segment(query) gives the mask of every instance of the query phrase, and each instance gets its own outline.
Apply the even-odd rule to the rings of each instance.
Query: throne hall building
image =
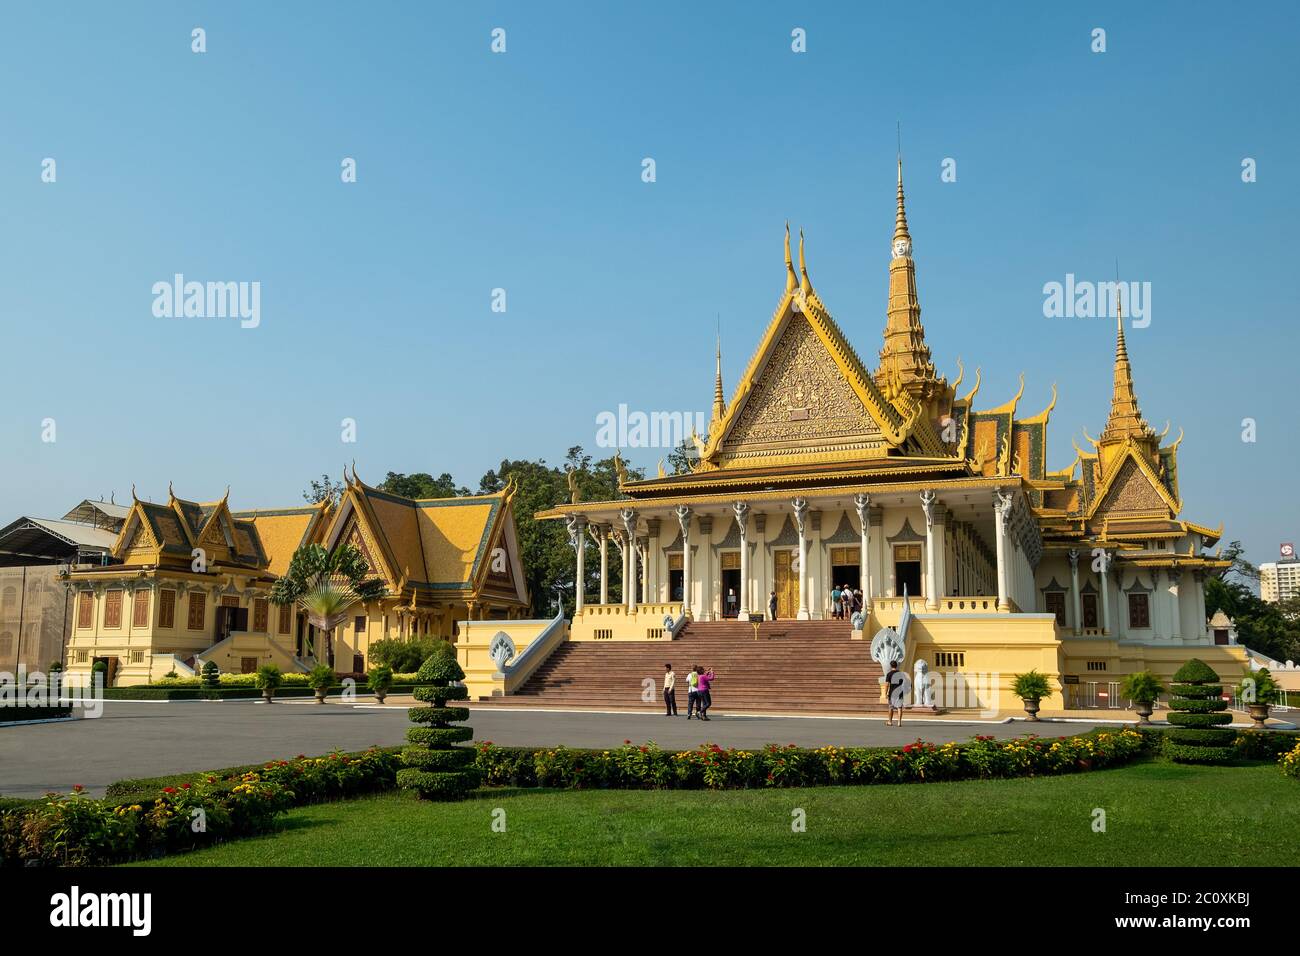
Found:
[[[899,624],[905,593],[911,615],[905,670],[923,658],[932,670],[1000,674],[1004,690],[1014,673],[1036,668],[1056,682],[1055,706],[1103,706],[1117,699],[1120,677],[1147,668],[1167,679],[1188,657],[1201,657],[1230,681],[1245,668],[1243,650],[1218,640],[1207,627],[1203,583],[1230,565],[1212,553],[1223,531],[1182,515],[1176,441],[1154,432],[1140,410],[1121,315],[1117,323],[1111,399],[1099,437],[1060,471],[1047,467],[1047,431],[1057,392],[1045,409],[1021,407],[1024,383],[1003,403],[982,403],[979,370],[966,388],[961,367],[952,382],[935,368],[922,322],[900,162],[885,325],[874,369],[864,364],[813,287],[800,238],[796,272],[786,228],[784,284],[773,315],[737,387],[727,398],[718,367],[709,432],[693,437],[699,457],[689,472],[621,483],[621,500],[564,504],[537,517],[566,520],[576,547],[577,593],[569,640],[654,641],[674,636],[666,617],[709,623],[735,617],[738,635],[749,635],[751,614],[769,616],[769,596],[775,591],[778,622],[830,620],[830,593],[837,584],[861,589],[865,598],[859,640]],[[632,586],[616,603],[609,600],[608,561],[621,560]],[[600,562],[599,594],[583,586],[589,562]]]

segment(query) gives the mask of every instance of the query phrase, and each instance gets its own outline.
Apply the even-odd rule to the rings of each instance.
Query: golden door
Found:
[[[798,593],[798,575],[792,568],[793,553],[788,550],[776,550],[774,554],[774,588],[777,594],[778,603],[777,618],[782,619],[793,619],[797,613],[799,604]]]

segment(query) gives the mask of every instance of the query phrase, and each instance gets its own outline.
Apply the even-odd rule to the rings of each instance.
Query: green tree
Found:
[[[669,453],[667,460],[668,466],[667,471],[672,475],[690,474],[699,457],[694,445],[689,439],[685,439]]]
[[[1175,673],[1171,687],[1169,723],[1175,727],[1169,731],[1166,751],[1173,761],[1184,763],[1224,763],[1232,756],[1236,732],[1227,726],[1232,720],[1232,715],[1226,712],[1229,703],[1221,697],[1223,688],[1216,672],[1201,660],[1192,657]]]
[[[469,488],[458,486],[451,474],[444,472],[436,478],[427,473],[402,474],[390,471],[378,488],[391,494],[413,499],[428,499],[458,497],[470,494]]]
[[[271,591],[271,601],[278,605],[296,605],[306,612],[309,622],[325,633],[326,663],[333,668],[332,630],[345,619],[350,609],[357,603],[374,600],[382,596],[386,589],[381,580],[368,578],[369,567],[358,548],[345,544],[330,552],[317,543],[300,547],[294,554],[286,573],[275,581]]]
[[[322,474],[320,481],[312,480],[308,489],[303,492],[303,498],[310,503],[315,504],[327,502],[331,505],[337,504],[341,497],[344,485],[334,482],[328,475]]]
[[[573,468],[583,502],[617,499],[617,473],[614,456],[594,462],[580,446],[573,446],[567,452],[563,466],[549,466],[545,460],[503,460],[498,467],[485,473],[479,484],[479,493],[487,494],[501,491],[512,476],[517,485],[514,509],[523,570],[532,601],[532,614],[537,617],[553,616],[556,584],[566,587],[562,601],[565,614],[572,614],[574,598],[572,585],[575,560],[565,524],[559,520],[538,521],[532,516],[537,512],[553,508],[569,501],[568,470]],[[587,560],[586,565],[586,593],[598,594],[599,560]],[[621,585],[621,571],[617,548],[611,545],[610,576],[612,585]],[[643,469],[628,469],[629,480],[644,478]]]

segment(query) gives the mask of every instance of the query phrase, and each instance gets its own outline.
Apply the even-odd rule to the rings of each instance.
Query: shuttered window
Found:
[[[122,620],[122,605],[123,591],[119,589],[106,591],[105,598],[104,628],[120,628]]]
[[[91,628],[93,625],[93,607],[94,601],[92,592],[84,591],[79,594],[77,628]]]
[[[138,589],[133,596],[133,609],[132,626],[139,628],[147,627],[149,623],[149,602],[150,592],[145,589]]]
[[[189,595],[188,608],[188,619],[187,626],[189,630],[202,630],[205,616],[205,594],[196,592]]]
[[[160,594],[159,607],[159,627],[166,628],[174,628],[176,591],[172,590],[161,590]]]

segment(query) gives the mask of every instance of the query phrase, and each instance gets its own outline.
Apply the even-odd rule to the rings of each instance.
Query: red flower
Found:
[[[625,739],[623,742],[624,745],[630,745],[631,743],[630,739]]]
[[[191,789],[192,784],[188,783],[183,783],[181,789],[186,790]]]
[[[164,787],[162,792],[169,794],[173,794],[177,792],[175,787]]]
[[[75,784],[72,788],[74,792],[79,793],[84,790],[84,786],[80,784]]]
[[[909,744],[910,745],[905,745],[902,749],[904,753],[909,753],[913,750],[913,745]]]

